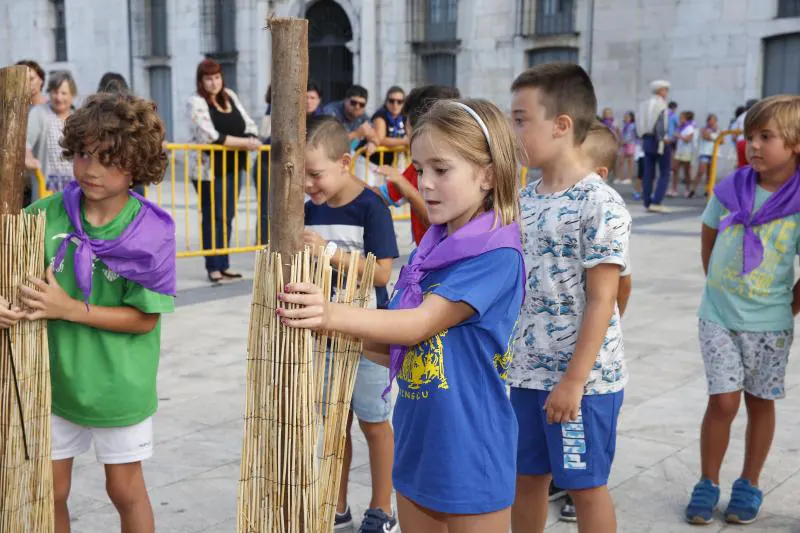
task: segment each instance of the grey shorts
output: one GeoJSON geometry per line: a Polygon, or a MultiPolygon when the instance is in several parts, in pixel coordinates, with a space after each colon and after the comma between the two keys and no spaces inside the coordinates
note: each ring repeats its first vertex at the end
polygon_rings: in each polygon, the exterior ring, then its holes
{"type": "Polygon", "coordinates": [[[738,332],[729,330],[714,322],[699,319],[699,334],[701,349],[707,378],[709,395],[713,395],[734,392],[743,390],[749,394],[767,400],[782,399],[785,395],[785,373],[793,337],[793,330],[761,332],[738,332]]]}
{"type": "MultiPolygon", "coordinates": [[[[356,417],[361,421],[369,423],[379,423],[389,420],[391,409],[391,396],[390,392],[384,399],[382,394],[389,384],[389,369],[373,362],[362,355],[358,367],[351,403],[351,408],[356,417]]],[[[327,380],[325,385],[327,389],[327,380]]]]}

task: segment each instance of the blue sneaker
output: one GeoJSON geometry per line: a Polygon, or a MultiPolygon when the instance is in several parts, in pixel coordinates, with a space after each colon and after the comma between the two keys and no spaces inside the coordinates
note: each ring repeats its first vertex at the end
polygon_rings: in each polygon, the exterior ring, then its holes
{"type": "Polygon", "coordinates": [[[725,512],[725,518],[727,522],[735,524],[742,524],[744,525],[753,523],[758,517],[763,500],[763,495],[762,491],[755,487],[747,480],[739,478],[735,481],[732,489],[730,501],[725,512]]]}
{"type": "Polygon", "coordinates": [[[348,505],[344,513],[340,513],[336,512],[335,516],[334,527],[334,532],[345,530],[349,530],[353,528],[353,521],[351,511],[348,505]]]}
{"type": "Polygon", "coordinates": [[[641,193],[635,192],[633,194],[633,200],[638,201],[639,201],[643,198],[642,197],[641,193]]]}
{"type": "Polygon", "coordinates": [[[357,533],[397,533],[399,530],[399,525],[396,517],[387,515],[384,511],[378,508],[370,508],[365,513],[360,527],[357,533]]]}
{"type": "Polygon", "coordinates": [[[720,489],[708,479],[704,479],[696,484],[692,492],[691,498],[685,513],[686,519],[689,523],[699,525],[705,525],[713,522],[713,513],[719,501],[720,495],[720,489]]]}

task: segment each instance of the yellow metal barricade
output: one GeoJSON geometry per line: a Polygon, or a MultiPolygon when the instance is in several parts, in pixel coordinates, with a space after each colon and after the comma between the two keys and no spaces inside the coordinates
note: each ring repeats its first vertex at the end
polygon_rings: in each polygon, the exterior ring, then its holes
{"type": "Polygon", "coordinates": [[[35,174],[37,181],[38,185],[39,197],[42,198],[48,197],[54,193],[53,191],[47,189],[46,184],[46,180],[40,168],[35,169],[35,174]]]}
{"type": "Polygon", "coordinates": [[[736,137],[743,132],[740,130],[726,130],[721,132],[720,132],[714,144],[711,161],[709,168],[706,189],[707,197],[711,198],[716,182],[720,149],[725,139],[730,136],[736,137]]]}
{"type": "MultiPolygon", "coordinates": [[[[351,172],[366,182],[370,185],[374,185],[377,183],[370,183],[370,177],[377,178],[372,170],[372,165],[375,165],[369,160],[374,156],[378,157],[378,166],[384,165],[387,158],[387,154],[393,154],[391,165],[402,173],[405,169],[402,159],[405,159],[405,166],[410,165],[410,152],[408,147],[398,147],[394,148],[378,147],[370,157],[366,152],[366,147],[362,147],[353,154],[351,165],[351,172]],[[359,173],[363,168],[363,174],[359,173]]],[[[410,220],[410,206],[406,204],[399,207],[391,207],[392,219],[396,221],[410,220]]]]}
{"type": "Polygon", "coordinates": [[[260,219],[268,206],[261,206],[269,187],[269,162],[270,145],[261,146],[253,162],[253,152],[216,145],[180,144],[166,144],[169,163],[166,179],[145,189],[145,196],[152,201],[171,213],[176,225],[178,248],[177,257],[195,257],[250,252],[262,249],[269,238],[268,221],[260,219]],[[234,168],[240,169],[240,158],[247,158],[242,170],[232,172],[234,201],[228,202],[228,156],[232,152],[234,168]],[[204,188],[208,193],[210,221],[204,221],[202,213],[204,188]],[[203,224],[210,235],[209,247],[203,247],[203,224]],[[214,169],[215,154],[222,154],[222,169],[214,169]],[[222,246],[217,246],[217,231],[220,224],[222,231],[222,246]],[[221,220],[217,220],[215,205],[221,204],[221,220]],[[217,198],[216,185],[220,179],[221,198],[217,198]],[[240,174],[245,173],[244,183],[240,183],[240,174]],[[228,218],[234,227],[228,229],[228,218]],[[228,213],[229,203],[234,213],[228,213]],[[228,230],[232,230],[229,243],[228,230]],[[210,184],[205,188],[202,183],[210,184]]]}

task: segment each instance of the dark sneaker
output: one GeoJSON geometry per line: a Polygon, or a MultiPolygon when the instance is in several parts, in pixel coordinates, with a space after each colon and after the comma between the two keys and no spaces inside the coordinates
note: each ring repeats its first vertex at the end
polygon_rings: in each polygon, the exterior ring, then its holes
{"type": "Polygon", "coordinates": [[[394,533],[399,531],[397,518],[388,515],[382,510],[378,508],[371,508],[366,511],[359,529],[357,533],[394,533]]]}
{"type": "Polygon", "coordinates": [[[353,521],[349,505],[344,513],[340,513],[336,512],[334,526],[334,531],[341,531],[353,528],[353,521]]]}
{"type": "Polygon", "coordinates": [[[565,501],[565,502],[560,512],[559,520],[567,522],[577,522],[577,517],[576,510],[572,499],[568,494],[565,501]]]}
{"type": "Polygon", "coordinates": [[[549,487],[548,500],[551,502],[556,501],[566,496],[566,490],[559,488],[551,481],[549,487]]]}
{"type": "Polygon", "coordinates": [[[729,504],[725,512],[725,518],[727,522],[735,524],[752,524],[758,517],[763,500],[763,493],[758,488],[753,486],[749,481],[740,478],[734,482],[732,490],[729,504]]]}
{"type": "Polygon", "coordinates": [[[685,514],[686,519],[689,523],[699,525],[707,525],[713,521],[713,513],[719,501],[720,495],[720,489],[708,479],[704,479],[696,484],[692,492],[690,501],[686,509],[685,514]]]}

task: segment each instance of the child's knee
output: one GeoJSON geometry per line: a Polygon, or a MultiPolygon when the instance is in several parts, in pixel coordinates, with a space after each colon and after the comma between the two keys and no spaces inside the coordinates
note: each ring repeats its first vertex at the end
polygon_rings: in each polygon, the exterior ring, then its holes
{"type": "Polygon", "coordinates": [[[774,410],[775,406],[775,400],[761,398],[750,394],[745,392],[745,402],[748,410],[752,411],[756,410],[760,412],[768,412],[774,410]]]}
{"type": "Polygon", "coordinates": [[[734,393],[729,393],[713,395],[709,397],[709,410],[715,418],[719,419],[732,421],[735,417],[738,411],[740,405],[741,395],[738,391],[734,393]]]}
{"type": "Polygon", "coordinates": [[[119,509],[123,509],[132,507],[147,499],[147,494],[140,463],[124,465],[111,465],[107,466],[107,472],[106,487],[107,493],[113,504],[119,509]]]}
{"type": "Polygon", "coordinates": [[[55,504],[66,504],[71,490],[72,459],[64,461],[53,461],[53,493],[55,504]]]}
{"type": "MultiPolygon", "coordinates": [[[[572,498],[577,508],[581,509],[606,506],[610,504],[610,496],[607,485],[602,486],[577,490],[568,490],[569,494],[572,498]]],[[[614,507],[612,503],[610,507],[614,507]]]]}
{"type": "Polygon", "coordinates": [[[391,439],[392,433],[391,426],[388,421],[389,420],[375,423],[359,420],[359,425],[366,439],[368,440],[384,438],[388,435],[391,439]]]}
{"type": "Polygon", "coordinates": [[[53,481],[53,492],[54,502],[57,504],[62,504],[67,502],[71,489],[71,476],[60,476],[58,477],[54,476],[53,481]]]}

